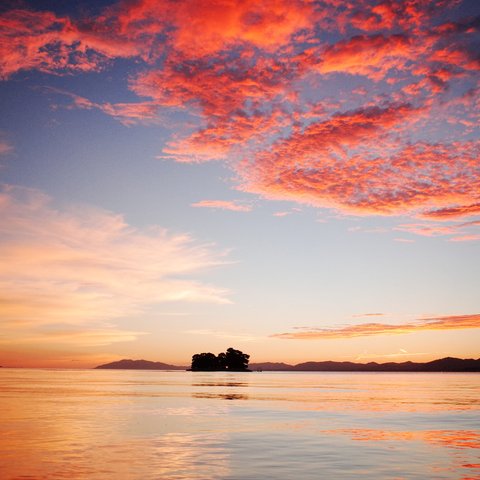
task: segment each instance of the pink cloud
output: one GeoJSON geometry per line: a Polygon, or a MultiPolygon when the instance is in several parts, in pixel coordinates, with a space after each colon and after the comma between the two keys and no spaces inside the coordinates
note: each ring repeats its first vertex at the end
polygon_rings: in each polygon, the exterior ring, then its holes
{"type": "MultiPolygon", "coordinates": [[[[450,235],[458,235],[459,232],[463,232],[466,230],[474,229],[480,226],[480,220],[476,221],[471,221],[460,223],[439,224],[431,223],[417,223],[401,224],[394,228],[394,230],[402,231],[418,235],[430,237],[450,235]]],[[[460,236],[455,237],[457,240],[450,238],[450,241],[460,241],[464,238],[464,241],[477,239],[477,235],[471,234],[465,234],[460,236]]]]}
{"type": "Polygon", "coordinates": [[[479,241],[480,239],[480,234],[472,234],[468,235],[462,235],[453,237],[449,239],[449,241],[454,242],[464,242],[479,241]]]}
{"type": "Polygon", "coordinates": [[[393,335],[414,333],[422,331],[437,331],[450,330],[473,329],[480,328],[480,314],[473,314],[469,315],[453,315],[440,317],[420,319],[414,322],[398,324],[367,323],[337,328],[318,328],[304,329],[295,332],[275,334],[271,337],[286,339],[313,340],[320,339],[336,339],[383,335],[393,335]]]}
{"type": "Polygon", "coordinates": [[[402,231],[418,235],[432,237],[437,236],[450,235],[454,233],[455,231],[454,227],[445,225],[441,225],[426,223],[411,223],[409,224],[402,224],[396,227],[395,226],[395,230],[402,231]]]}
{"type": "Polygon", "coordinates": [[[1,136],[0,138],[0,155],[5,155],[12,152],[13,151],[13,147],[10,143],[5,140],[1,139],[1,136]]]}
{"type": "Polygon", "coordinates": [[[453,203],[472,203],[479,199],[480,185],[479,166],[477,160],[480,150],[480,144],[476,142],[447,145],[419,144],[405,147],[397,153],[385,154],[389,147],[382,135],[397,122],[402,122],[411,111],[407,106],[390,109],[373,109],[366,115],[361,111],[340,115],[324,122],[313,124],[303,131],[277,143],[266,153],[261,153],[253,160],[240,164],[238,168],[240,176],[244,179],[243,187],[246,191],[258,193],[268,198],[299,201],[320,207],[335,208],[353,214],[417,214],[421,208],[431,210],[432,206],[446,208],[453,203]],[[368,151],[348,155],[347,149],[367,148],[366,136],[368,136],[368,151]]]}
{"type": "Polygon", "coordinates": [[[192,207],[201,208],[207,208],[225,210],[233,211],[238,212],[250,212],[252,209],[251,205],[241,204],[237,202],[233,201],[217,200],[204,200],[191,204],[192,207]]]}
{"type": "Polygon", "coordinates": [[[269,198],[296,200],[322,207],[332,207],[352,213],[369,214],[395,214],[416,213],[423,207],[428,211],[435,207],[446,208],[453,203],[473,204],[479,198],[480,184],[478,158],[480,147],[478,142],[457,142],[449,145],[418,143],[400,148],[391,141],[390,134],[402,134],[412,121],[423,117],[423,111],[405,104],[388,106],[384,108],[372,107],[337,114],[324,121],[313,123],[300,132],[296,132],[274,144],[269,150],[239,164],[237,168],[245,190],[261,194],[269,198]]]}

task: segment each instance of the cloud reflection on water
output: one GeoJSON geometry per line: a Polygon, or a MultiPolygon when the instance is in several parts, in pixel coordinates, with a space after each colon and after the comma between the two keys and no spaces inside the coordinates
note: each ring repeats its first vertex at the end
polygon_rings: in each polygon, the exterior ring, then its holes
{"type": "Polygon", "coordinates": [[[218,373],[195,375],[183,372],[56,371],[1,369],[0,408],[2,415],[0,426],[0,479],[109,479],[228,480],[287,479],[318,480],[320,471],[323,478],[383,480],[397,478],[412,480],[420,478],[451,479],[479,478],[480,430],[478,420],[478,375],[455,375],[293,374],[229,375],[218,373]]]}

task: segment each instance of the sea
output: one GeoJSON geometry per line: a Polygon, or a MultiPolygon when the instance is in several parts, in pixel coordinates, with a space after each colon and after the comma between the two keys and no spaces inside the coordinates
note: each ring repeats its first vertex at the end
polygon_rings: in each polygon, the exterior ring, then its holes
{"type": "Polygon", "coordinates": [[[0,373],[0,479],[103,479],[234,480],[385,479],[480,479],[480,373],[398,373],[252,372],[248,373],[165,371],[20,369],[1,368],[0,373]]]}

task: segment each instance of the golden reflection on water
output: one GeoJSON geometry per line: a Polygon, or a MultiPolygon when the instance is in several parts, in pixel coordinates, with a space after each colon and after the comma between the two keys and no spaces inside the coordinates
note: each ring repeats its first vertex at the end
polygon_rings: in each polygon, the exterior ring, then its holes
{"type": "Polygon", "coordinates": [[[214,435],[188,432],[189,428],[184,422],[169,421],[174,418],[190,419],[199,413],[198,409],[191,407],[169,407],[148,413],[146,408],[137,410],[138,418],[129,411],[129,402],[122,401],[120,406],[100,395],[95,402],[74,396],[46,398],[44,389],[37,395],[22,399],[11,397],[7,402],[2,394],[1,405],[3,410],[0,431],[0,475],[1,479],[131,479],[224,479],[229,473],[228,453],[225,447],[227,440],[221,432],[214,435]],[[153,422],[150,429],[144,422],[153,422]]]}
{"type": "Polygon", "coordinates": [[[389,478],[480,479],[480,423],[479,410],[480,376],[473,374],[457,375],[379,374],[297,374],[281,373],[241,374],[174,372],[24,370],[4,369],[0,372],[0,479],[176,479],[317,479],[320,470],[325,478],[355,479],[359,478],[380,479],[389,478]]]}
{"type": "Polygon", "coordinates": [[[220,436],[215,439],[208,435],[199,435],[170,433],[162,436],[151,438],[144,438],[93,444],[66,438],[49,447],[40,441],[37,445],[30,444],[28,449],[22,448],[22,452],[14,457],[2,457],[2,465],[0,469],[2,479],[27,478],[64,479],[97,479],[108,478],[123,479],[127,478],[144,479],[197,479],[204,478],[218,479],[225,478],[230,472],[228,459],[229,455],[225,448],[225,439],[220,436]]]}
{"type": "Polygon", "coordinates": [[[476,431],[460,430],[442,430],[420,431],[395,431],[372,429],[365,428],[363,429],[347,429],[327,430],[323,433],[348,435],[352,440],[359,441],[389,441],[393,440],[410,441],[416,441],[418,440],[433,444],[454,448],[467,448],[480,449],[480,432],[476,431]]]}

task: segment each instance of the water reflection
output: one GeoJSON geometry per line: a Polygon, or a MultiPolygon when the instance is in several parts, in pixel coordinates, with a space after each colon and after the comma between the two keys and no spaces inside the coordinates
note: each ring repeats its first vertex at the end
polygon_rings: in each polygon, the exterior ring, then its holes
{"type": "Polygon", "coordinates": [[[249,376],[241,373],[235,374],[233,378],[231,372],[226,373],[222,372],[214,372],[202,373],[194,372],[191,385],[193,391],[191,395],[193,398],[202,399],[237,400],[247,400],[251,397],[243,390],[251,386],[248,380],[249,376]],[[197,375],[202,375],[201,379],[197,379],[197,375]],[[241,389],[242,391],[236,391],[241,389]]]}
{"type": "Polygon", "coordinates": [[[420,430],[404,431],[398,431],[374,429],[362,428],[364,429],[348,429],[326,430],[323,433],[334,435],[348,435],[352,440],[359,441],[422,441],[435,445],[458,449],[475,449],[480,450],[480,432],[464,430],[430,430],[424,431],[420,430]]]}
{"type": "Polygon", "coordinates": [[[1,369],[0,374],[0,478],[5,480],[25,478],[46,479],[212,479],[238,480],[277,479],[303,479],[338,478],[345,480],[366,478],[370,480],[434,478],[439,479],[480,478],[479,452],[480,440],[480,375],[338,374],[193,374],[189,372],[55,371],[1,369]]]}
{"type": "Polygon", "coordinates": [[[248,395],[233,393],[192,393],[192,397],[195,398],[221,399],[226,400],[246,400],[249,398],[248,395]]]}
{"type": "MultiPolygon", "coordinates": [[[[429,450],[433,453],[437,450],[443,452],[443,456],[450,459],[450,465],[446,467],[448,471],[454,472],[458,472],[462,469],[468,469],[470,472],[468,477],[463,478],[468,479],[480,478],[480,463],[473,463],[471,459],[480,458],[480,432],[471,430],[430,430],[424,431],[420,430],[402,431],[363,428],[361,429],[341,429],[321,432],[328,435],[346,435],[353,441],[359,442],[388,443],[390,451],[396,448],[405,448],[399,446],[404,442],[409,443],[412,451],[419,448],[419,444],[423,443],[430,447],[434,447],[434,450],[429,450]]],[[[432,455],[434,459],[436,455],[432,455]]],[[[444,478],[440,476],[437,478],[444,478]]]]}
{"type": "Polygon", "coordinates": [[[144,439],[136,439],[126,442],[106,445],[99,449],[89,460],[98,464],[108,464],[110,468],[101,473],[110,478],[161,479],[224,479],[230,474],[229,456],[225,436],[201,435],[170,433],[163,436],[144,439]]]}
{"type": "Polygon", "coordinates": [[[211,382],[192,383],[192,387],[248,387],[249,384],[245,382],[227,382],[209,381],[211,382]]]}

